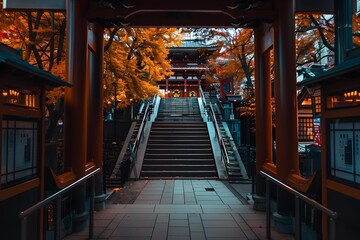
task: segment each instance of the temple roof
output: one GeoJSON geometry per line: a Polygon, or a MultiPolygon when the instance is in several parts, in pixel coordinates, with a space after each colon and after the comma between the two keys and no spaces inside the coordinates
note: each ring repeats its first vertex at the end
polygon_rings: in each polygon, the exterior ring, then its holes
{"type": "Polygon", "coordinates": [[[0,44],[0,66],[6,66],[7,69],[11,68],[19,70],[27,74],[27,76],[36,76],[35,80],[36,79],[40,81],[44,81],[45,85],[50,88],[64,86],[70,86],[72,85],[55,76],[48,72],[38,68],[21,59],[20,55],[16,50],[9,47],[4,44],[0,44]]]}

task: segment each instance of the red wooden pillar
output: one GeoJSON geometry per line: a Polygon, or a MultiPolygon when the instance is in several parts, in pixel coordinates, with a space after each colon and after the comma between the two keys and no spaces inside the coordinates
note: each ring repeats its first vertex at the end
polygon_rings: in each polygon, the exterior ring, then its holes
{"type": "MultiPolygon", "coordinates": [[[[271,91],[270,60],[270,49],[272,45],[272,33],[270,29],[270,25],[262,24],[255,27],[255,62],[256,66],[255,79],[255,89],[256,111],[256,116],[255,120],[256,128],[256,174],[257,176],[256,195],[261,196],[265,196],[265,182],[259,175],[259,171],[263,168],[265,164],[272,164],[272,116],[271,91]]],[[[263,210],[259,204],[259,210],[263,210]]]]}
{"type": "MultiPolygon", "coordinates": [[[[274,0],[277,19],[274,22],[274,40],[275,74],[275,100],[276,122],[276,160],[277,178],[281,181],[286,182],[289,175],[298,172],[298,148],[297,105],[296,82],[295,40],[295,5],[294,0],[289,0],[285,1],[279,0],[274,0]]],[[[274,215],[275,226],[279,232],[292,232],[292,221],[288,214],[292,207],[290,195],[280,188],[278,188],[277,195],[277,211],[274,215]]]]}
{"type": "MultiPolygon", "coordinates": [[[[103,57],[104,53],[103,36],[103,27],[96,23],[91,23],[88,32],[89,50],[89,89],[88,112],[88,123],[87,134],[88,138],[87,145],[87,159],[92,162],[98,167],[102,168],[103,164],[103,57]]],[[[99,211],[105,208],[105,196],[103,186],[103,173],[96,175],[95,192],[95,210],[99,211]]]]}
{"type": "Polygon", "coordinates": [[[276,122],[276,155],[277,177],[284,182],[292,170],[298,173],[298,146],[297,107],[296,72],[295,49],[295,27],[294,0],[285,1],[275,0],[277,15],[274,26],[274,46],[275,68],[275,100],[276,122]]]}
{"type": "MultiPolygon", "coordinates": [[[[87,110],[88,96],[87,66],[87,51],[88,47],[87,40],[88,23],[85,17],[87,0],[67,0],[67,9],[66,13],[67,21],[67,75],[68,81],[72,84],[72,88],[67,88],[65,92],[65,123],[64,127],[65,131],[65,161],[67,166],[72,168],[77,178],[82,177],[85,173],[87,149],[87,110]]],[[[73,219],[73,227],[74,231],[79,231],[85,228],[88,214],[85,210],[85,203],[86,197],[84,185],[77,187],[73,194],[73,205],[75,212],[73,219]]]]}

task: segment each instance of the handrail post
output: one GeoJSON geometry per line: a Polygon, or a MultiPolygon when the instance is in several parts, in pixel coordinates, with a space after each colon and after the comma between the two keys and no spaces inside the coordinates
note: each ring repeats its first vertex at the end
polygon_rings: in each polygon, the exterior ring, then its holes
{"type": "MultiPolygon", "coordinates": [[[[33,212],[42,208],[52,202],[56,200],[56,226],[55,239],[60,239],[61,235],[61,221],[62,195],[77,186],[81,184],[89,178],[92,178],[93,182],[91,195],[93,200],[92,203],[90,216],[92,212],[93,214],[94,205],[95,183],[94,176],[101,171],[99,167],[97,169],[79,179],[57,192],[43,200],[30,207],[23,211],[19,214],[20,222],[20,228],[21,240],[27,240],[27,223],[26,223],[28,215],[32,214],[33,212]]],[[[90,221],[89,219],[89,225],[92,221],[91,231],[93,231],[93,219],[90,221]]]]}
{"type": "Polygon", "coordinates": [[[336,236],[336,220],[338,216],[338,213],[331,210],[325,207],[319,203],[312,199],[299,192],[282,182],[263,171],[260,171],[260,175],[264,176],[266,179],[266,224],[267,228],[266,232],[266,236],[269,240],[270,236],[271,238],[270,225],[269,209],[270,203],[270,184],[269,186],[270,181],[274,182],[276,185],[281,187],[290,193],[295,196],[295,210],[296,230],[295,234],[296,239],[301,239],[301,230],[300,207],[300,200],[308,204],[315,209],[319,210],[327,215],[330,219],[328,234],[330,240],[335,240],[336,236]]]}
{"type": "Polygon", "coordinates": [[[90,179],[91,185],[90,196],[89,219],[89,239],[91,239],[93,238],[94,230],[94,206],[95,188],[95,176],[93,175],[90,179]]]}
{"type": "Polygon", "coordinates": [[[22,219],[21,217],[21,240],[26,240],[27,238],[26,232],[27,226],[27,217],[23,217],[22,219]]]}
{"type": "Polygon", "coordinates": [[[297,196],[295,196],[295,228],[295,238],[296,240],[300,240],[301,238],[301,228],[300,211],[300,198],[297,196]]]}
{"type": "Polygon", "coordinates": [[[331,216],[329,220],[330,222],[330,229],[329,233],[330,237],[329,235],[329,240],[335,240],[336,238],[336,214],[335,216],[331,216]]]}
{"type": "Polygon", "coordinates": [[[61,195],[58,195],[60,196],[56,198],[56,216],[55,214],[56,220],[55,220],[56,222],[56,230],[55,230],[56,232],[55,239],[60,240],[61,238],[61,195]]]}
{"type": "Polygon", "coordinates": [[[271,213],[270,198],[270,181],[267,177],[266,179],[266,237],[267,239],[271,239],[271,221],[270,217],[271,213]]]}

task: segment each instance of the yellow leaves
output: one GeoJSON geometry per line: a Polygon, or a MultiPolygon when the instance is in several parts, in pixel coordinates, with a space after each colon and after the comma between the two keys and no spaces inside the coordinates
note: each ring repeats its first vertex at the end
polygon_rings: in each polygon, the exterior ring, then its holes
{"type": "MultiPolygon", "coordinates": [[[[119,84],[118,90],[122,100],[121,106],[125,106],[130,103],[130,99],[144,99],[152,96],[159,92],[156,86],[156,82],[172,74],[171,69],[171,65],[167,59],[168,53],[167,45],[178,44],[178,40],[181,36],[177,36],[177,29],[169,28],[149,28],[145,29],[137,28],[121,28],[115,35],[111,47],[105,54],[105,85],[109,85],[114,81],[119,84]],[[118,80],[121,79],[121,84],[118,80]]],[[[113,87],[105,86],[105,102],[111,102],[106,95],[111,96],[111,91],[106,90],[113,87]]]]}

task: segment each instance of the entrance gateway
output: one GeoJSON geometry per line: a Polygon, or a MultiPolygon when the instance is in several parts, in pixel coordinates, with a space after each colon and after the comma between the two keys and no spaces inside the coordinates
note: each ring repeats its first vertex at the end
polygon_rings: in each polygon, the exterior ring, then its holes
{"type": "MultiPolygon", "coordinates": [[[[296,11],[327,12],[332,11],[333,1],[327,1],[319,6],[319,1],[300,0],[296,1],[270,0],[227,0],[223,1],[211,0],[207,1],[205,5],[198,1],[163,1],[131,0],[127,1],[111,0],[66,0],[67,30],[68,41],[67,80],[73,87],[66,90],[65,105],[65,116],[67,124],[65,126],[65,167],[73,170],[78,179],[97,166],[102,166],[102,108],[103,32],[104,27],[116,25],[128,27],[246,27],[255,29],[255,55],[256,69],[255,90],[257,106],[256,113],[257,140],[256,144],[257,154],[257,174],[261,168],[270,173],[281,181],[290,183],[294,187],[301,190],[305,190],[309,183],[298,175],[297,122],[296,86],[294,16],[296,11]],[[272,160],[271,86],[270,71],[270,49],[274,49],[275,61],[275,97],[277,122],[277,126],[288,126],[277,129],[276,140],[276,166],[272,160]]],[[[9,8],[20,10],[25,0],[7,0],[9,8]]],[[[85,191],[77,195],[79,217],[84,207],[85,191]]],[[[280,199],[278,209],[279,214],[285,214],[290,206],[280,199]]],[[[264,195],[264,186],[258,185],[257,194],[264,195]]],[[[24,4],[22,8],[30,8],[24,4]]]]}

